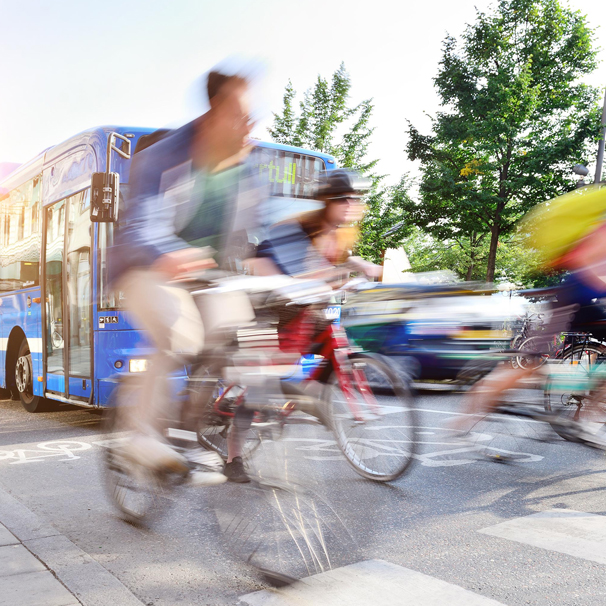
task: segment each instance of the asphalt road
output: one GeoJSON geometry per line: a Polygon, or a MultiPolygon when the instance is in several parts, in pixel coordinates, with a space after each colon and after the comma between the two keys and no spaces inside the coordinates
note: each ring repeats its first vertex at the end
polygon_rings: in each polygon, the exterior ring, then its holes
{"type": "MultiPolygon", "coordinates": [[[[414,468],[403,478],[388,487],[360,479],[330,446],[330,433],[317,447],[325,485],[358,544],[357,561],[380,559],[446,582],[506,605],[602,605],[606,603],[606,463],[604,453],[564,442],[539,425],[526,425],[507,444],[508,451],[522,453],[515,464],[499,464],[451,445],[443,424],[459,408],[461,395],[429,394],[417,397],[418,438],[422,443],[414,468]],[[533,534],[525,525],[530,515],[555,510],[592,513],[590,534],[562,529],[559,518],[533,534]],[[548,443],[531,438],[553,437],[548,443]],[[520,527],[497,526],[506,522],[520,527]]],[[[57,412],[33,415],[24,411],[18,402],[0,401],[0,486],[56,528],[125,584],[144,604],[161,606],[238,604],[240,597],[267,587],[254,571],[232,559],[217,538],[217,523],[210,506],[212,499],[211,488],[181,491],[170,512],[147,530],[126,524],[114,513],[104,494],[100,469],[103,435],[99,415],[89,410],[66,407],[57,412]]]]}

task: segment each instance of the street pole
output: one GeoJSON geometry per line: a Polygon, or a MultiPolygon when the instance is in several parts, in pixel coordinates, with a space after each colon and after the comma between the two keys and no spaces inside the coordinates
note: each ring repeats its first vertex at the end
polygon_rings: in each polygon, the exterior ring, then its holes
{"type": "Polygon", "coordinates": [[[606,127],[606,93],[605,91],[604,103],[602,115],[601,126],[601,133],[598,150],[596,170],[595,177],[595,183],[599,183],[602,179],[602,170],[605,147],[606,127]]]}

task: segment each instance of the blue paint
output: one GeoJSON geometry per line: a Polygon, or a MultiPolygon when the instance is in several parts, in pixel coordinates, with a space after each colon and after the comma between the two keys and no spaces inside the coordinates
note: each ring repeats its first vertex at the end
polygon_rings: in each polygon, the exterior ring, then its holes
{"type": "MultiPolygon", "coordinates": [[[[31,345],[34,378],[33,387],[35,395],[45,395],[52,399],[52,392],[102,406],[109,404],[118,376],[128,373],[128,360],[147,356],[152,350],[143,333],[131,324],[121,309],[101,309],[99,305],[99,224],[91,224],[92,252],[90,256],[91,275],[90,280],[92,302],[90,315],[93,370],[91,377],[69,376],[45,372],[46,349],[52,348],[52,340],[42,325],[42,306],[49,297],[41,286],[0,294],[0,387],[7,387],[7,373],[13,373],[13,368],[7,368],[7,348],[18,342],[15,338],[21,328],[31,345]],[[122,363],[120,370],[115,367],[118,361],[122,363]]],[[[0,183],[0,188],[13,189],[36,177],[42,177],[41,192],[42,215],[46,215],[46,208],[89,187],[92,173],[106,171],[107,137],[112,132],[130,136],[132,154],[141,136],[152,133],[156,129],[113,126],[104,126],[82,132],[44,151],[31,161],[18,167],[0,183]]],[[[272,143],[254,141],[257,146],[320,157],[327,169],[336,168],[335,159],[328,155],[272,143]]],[[[111,157],[111,171],[120,173],[120,184],[127,188],[131,162],[114,153],[111,157]]],[[[175,374],[173,382],[175,398],[183,390],[186,372],[184,368],[175,374]]],[[[312,367],[304,361],[304,373],[312,367]]],[[[40,218],[40,230],[47,223],[40,218]]]]}

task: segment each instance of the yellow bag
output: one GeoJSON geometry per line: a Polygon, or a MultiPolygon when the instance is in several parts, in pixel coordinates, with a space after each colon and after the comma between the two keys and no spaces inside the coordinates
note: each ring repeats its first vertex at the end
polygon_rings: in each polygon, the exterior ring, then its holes
{"type": "Polygon", "coordinates": [[[577,243],[595,229],[604,223],[606,216],[606,187],[599,185],[591,185],[573,191],[538,205],[523,218],[520,227],[523,234],[528,240],[529,246],[539,251],[545,263],[554,266],[558,266],[561,259],[567,252],[574,248],[577,243]]]}

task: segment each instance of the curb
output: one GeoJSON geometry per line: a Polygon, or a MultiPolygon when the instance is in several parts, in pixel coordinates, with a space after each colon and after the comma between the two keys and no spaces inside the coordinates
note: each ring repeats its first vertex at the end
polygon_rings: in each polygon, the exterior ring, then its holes
{"type": "MultiPolygon", "coordinates": [[[[83,606],[143,606],[142,602],[110,572],[51,525],[39,517],[7,492],[0,487],[0,523],[18,540],[21,545],[41,562],[83,606]]],[[[13,586],[19,579],[19,573],[12,576],[0,577],[0,587],[6,579],[11,579],[13,586]]],[[[0,549],[19,549],[20,545],[14,544],[0,549]]],[[[48,575],[48,572],[36,572],[26,574],[48,575]]],[[[63,603],[71,605],[77,601],[63,603]]],[[[19,603],[16,599],[13,604],[19,603]]]]}

